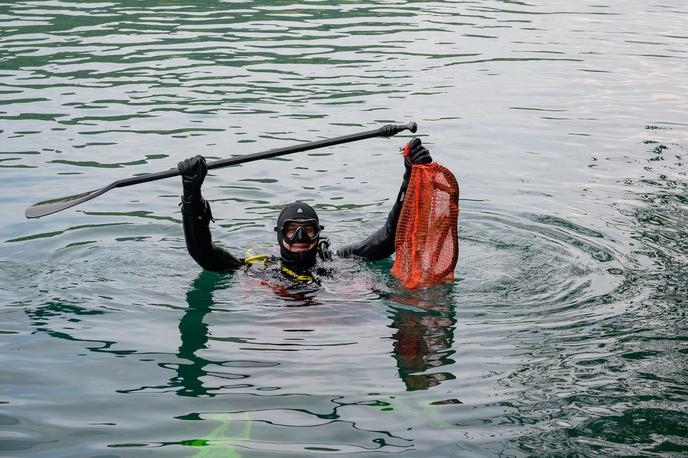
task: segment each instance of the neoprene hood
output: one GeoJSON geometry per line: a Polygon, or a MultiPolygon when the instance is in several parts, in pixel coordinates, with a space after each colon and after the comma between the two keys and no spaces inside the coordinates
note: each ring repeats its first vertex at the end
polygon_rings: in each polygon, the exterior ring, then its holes
{"type": "MultiPolygon", "coordinates": [[[[288,263],[297,264],[301,266],[308,267],[315,263],[318,249],[318,235],[314,241],[316,242],[314,246],[311,250],[302,252],[294,252],[286,248],[283,243],[284,239],[283,228],[289,222],[310,221],[314,222],[317,228],[321,228],[318,216],[314,209],[309,205],[301,201],[297,201],[284,207],[278,217],[277,225],[275,228],[280,249],[280,254],[283,261],[288,263]]],[[[302,243],[313,243],[309,240],[295,240],[295,242],[302,243]]],[[[305,233],[302,228],[298,230],[303,234],[305,233]]]]}

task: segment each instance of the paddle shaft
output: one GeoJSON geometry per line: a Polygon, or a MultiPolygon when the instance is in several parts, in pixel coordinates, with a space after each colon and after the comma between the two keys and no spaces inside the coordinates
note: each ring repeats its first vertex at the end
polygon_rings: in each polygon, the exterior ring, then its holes
{"type": "MultiPolygon", "coordinates": [[[[380,128],[355,134],[348,135],[269,150],[267,151],[223,159],[207,163],[207,169],[209,170],[265,159],[311,150],[356,141],[377,137],[389,137],[407,129],[416,133],[417,127],[415,121],[404,125],[387,125],[380,128]]],[[[114,187],[124,187],[172,177],[180,175],[179,169],[170,169],[170,170],[119,180],[113,183],[114,187]]]]}
{"type": "MultiPolygon", "coordinates": [[[[389,137],[405,130],[415,133],[417,129],[415,121],[404,125],[387,125],[377,129],[359,133],[275,149],[263,152],[229,158],[207,163],[207,169],[213,169],[218,168],[305,151],[375,137],[389,137]]],[[[25,217],[30,218],[37,218],[58,212],[96,198],[114,188],[129,186],[181,175],[177,168],[162,172],[149,174],[115,181],[99,189],[80,194],[42,201],[32,205],[25,210],[25,217]]]]}

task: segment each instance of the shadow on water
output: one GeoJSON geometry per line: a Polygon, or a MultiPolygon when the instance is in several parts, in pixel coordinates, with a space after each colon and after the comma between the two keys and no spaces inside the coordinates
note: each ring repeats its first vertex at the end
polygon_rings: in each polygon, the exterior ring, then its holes
{"type": "MultiPolygon", "coordinates": [[[[454,308],[451,299],[453,286],[449,285],[414,292],[402,291],[382,293],[381,297],[393,302],[388,308],[391,328],[395,329],[392,339],[392,354],[397,363],[398,374],[407,390],[424,390],[456,377],[449,372],[426,372],[455,363],[451,358],[455,324],[454,308]],[[411,306],[406,308],[397,304],[405,304],[411,306]]],[[[205,359],[197,354],[205,348],[209,338],[209,326],[203,321],[214,308],[215,304],[213,297],[215,293],[228,287],[227,276],[203,271],[195,280],[186,294],[187,308],[179,323],[181,343],[177,356],[184,362],[177,365],[175,378],[170,380],[170,386],[179,387],[177,394],[181,396],[214,396],[215,388],[205,387],[201,379],[208,373],[207,366],[224,363],[205,359]]],[[[314,298],[307,296],[302,299],[307,306],[313,306],[314,298]]],[[[249,375],[233,374],[232,378],[243,379],[249,375]]],[[[299,306],[292,303],[292,297],[288,306],[299,306]]],[[[279,365],[279,361],[272,364],[279,365]]]]}
{"type": "Polygon", "coordinates": [[[453,380],[456,376],[450,372],[427,372],[431,369],[435,369],[453,364],[455,360],[451,359],[453,341],[454,319],[453,314],[449,309],[419,312],[400,309],[394,311],[391,327],[395,328],[397,332],[393,335],[394,355],[397,365],[399,376],[403,381],[407,390],[424,390],[440,384],[443,380],[453,380]]]}
{"type": "MultiPolygon", "coordinates": [[[[263,422],[279,427],[288,425],[287,417],[299,415],[312,426],[327,430],[329,425],[344,424],[348,429],[349,421],[341,410],[362,406],[373,409],[386,408],[392,410],[387,403],[355,401],[349,402],[337,395],[328,401],[330,410],[317,412],[308,406],[318,404],[317,395],[296,395],[296,399],[305,396],[309,399],[303,407],[289,407],[289,414],[278,406],[284,401],[257,399],[250,401],[245,409],[235,410],[238,405],[246,404],[236,399],[232,404],[235,408],[230,412],[217,413],[209,412],[188,414],[178,418],[184,420],[203,421],[218,424],[211,432],[200,438],[160,444],[164,446],[184,445],[200,449],[194,457],[217,456],[242,456],[243,450],[270,450],[270,444],[252,437],[252,431],[264,429],[263,422]],[[269,420],[273,414],[279,415],[273,420],[269,420]],[[265,405],[261,410],[258,404],[265,405]]],[[[393,328],[399,330],[394,335],[393,354],[398,363],[399,375],[409,390],[426,389],[445,379],[454,378],[449,374],[422,374],[426,369],[436,367],[453,361],[443,358],[442,353],[450,353],[452,339],[446,337],[450,322],[449,311],[445,305],[427,309],[417,295],[409,295],[402,300],[407,303],[412,302],[413,310],[391,307],[393,328]]],[[[205,359],[198,354],[207,348],[210,331],[205,319],[217,306],[214,295],[228,287],[227,275],[201,272],[186,293],[187,308],[179,323],[181,342],[177,355],[182,362],[176,366],[176,376],[170,380],[169,386],[177,387],[176,395],[187,397],[214,397],[222,394],[221,387],[209,386],[203,382],[204,377],[212,372],[208,367],[230,363],[205,359]]],[[[411,447],[408,440],[386,431],[372,430],[351,424],[359,434],[378,436],[371,441],[372,448],[340,443],[341,439],[328,446],[319,440],[312,445],[304,445],[303,450],[311,453],[362,452],[384,447],[402,450],[411,447]]],[[[245,362],[239,366],[249,367],[258,366],[265,368],[279,366],[279,362],[245,362]]],[[[230,378],[243,379],[251,375],[235,374],[230,378]]],[[[313,306],[312,298],[306,297],[304,306],[313,306]]],[[[287,307],[293,307],[294,297],[290,297],[287,307]]],[[[283,442],[281,448],[290,447],[283,442]]],[[[276,296],[285,299],[277,291],[276,296]]]]}
{"type": "MultiPolygon", "coordinates": [[[[388,352],[395,360],[399,377],[407,391],[425,390],[456,377],[450,371],[436,372],[440,367],[452,365],[455,319],[453,300],[454,285],[447,285],[416,291],[403,291],[388,274],[389,262],[366,264],[357,268],[357,273],[368,272],[371,278],[361,284],[368,286],[379,281],[380,289],[369,294],[379,297],[369,305],[379,304],[386,313],[393,332],[388,338],[384,333],[377,338],[391,339],[388,352]]],[[[156,362],[157,366],[176,372],[166,385],[146,385],[132,389],[120,388],[115,391],[121,394],[152,391],[163,392],[172,389],[179,396],[195,398],[214,397],[227,393],[226,389],[256,389],[247,380],[251,378],[250,368],[264,368],[280,366],[279,360],[250,361],[243,357],[228,362],[217,351],[207,352],[211,333],[208,321],[213,312],[228,312],[227,296],[215,299],[225,291],[238,292],[240,288],[233,282],[235,276],[202,271],[185,291],[186,306],[178,324],[180,344],[176,353],[177,362],[156,362]],[[228,373],[225,367],[247,367],[248,371],[234,370],[228,373]],[[221,384],[228,380],[234,381],[232,385],[221,384]]],[[[80,302],[76,297],[65,296],[48,301],[37,307],[26,307],[25,312],[31,319],[31,324],[37,331],[62,340],[79,343],[87,350],[97,353],[108,353],[119,357],[149,355],[149,362],[167,358],[164,354],[147,352],[131,341],[119,341],[115,338],[83,338],[84,330],[92,327],[85,319],[98,316],[106,320],[110,310],[80,302]],[[128,349],[116,348],[129,345],[128,349]]],[[[309,296],[302,299],[303,304],[311,307],[327,304],[328,300],[337,300],[330,283],[321,292],[325,298],[315,301],[309,296]]],[[[259,285],[263,292],[274,298],[276,307],[298,307],[294,297],[286,299],[266,286],[259,285]]],[[[251,339],[222,335],[220,339],[246,343],[251,339]]],[[[355,289],[351,297],[361,292],[355,289]]],[[[242,280],[251,280],[243,275],[242,280]]]]}
{"type": "Polygon", "coordinates": [[[213,292],[227,287],[226,276],[203,271],[196,279],[186,295],[186,299],[188,306],[179,323],[179,330],[181,341],[177,356],[183,362],[177,365],[177,376],[169,381],[172,387],[179,387],[177,394],[181,396],[212,396],[203,385],[202,379],[206,374],[205,366],[214,363],[201,357],[196,353],[207,347],[209,328],[203,318],[213,309],[213,292]]]}
{"type": "MultiPolygon", "coordinates": [[[[407,391],[425,390],[455,377],[448,371],[429,373],[454,362],[451,358],[455,320],[451,296],[453,285],[412,292],[401,291],[389,274],[390,263],[362,263],[352,260],[339,260],[344,277],[324,281],[315,301],[282,297],[241,271],[229,276],[202,271],[189,285],[178,285],[176,268],[168,270],[151,259],[151,269],[158,265],[162,270],[148,280],[145,297],[138,285],[131,287],[132,277],[122,270],[139,242],[127,241],[124,250],[121,243],[99,243],[97,251],[83,252],[83,247],[63,248],[61,243],[53,243],[53,250],[61,256],[55,268],[34,273],[35,282],[51,290],[50,298],[27,291],[22,308],[35,332],[60,341],[55,345],[42,340],[48,349],[65,345],[70,355],[86,356],[92,367],[99,367],[105,380],[116,367],[138,366],[137,374],[108,383],[107,397],[134,394],[173,395],[196,400],[211,398],[224,401],[217,410],[188,409],[193,413],[169,415],[166,419],[209,420],[192,429],[202,431],[219,421],[218,427],[205,438],[173,442],[155,441],[149,430],[142,442],[151,445],[199,445],[204,441],[227,446],[238,425],[254,424],[246,434],[262,435],[268,420],[276,424],[267,430],[310,423],[329,434],[334,448],[356,452],[385,447],[409,448],[409,439],[371,425],[364,427],[351,420],[351,410],[372,411],[387,417],[400,411],[413,411],[417,406],[398,401],[390,407],[388,395],[398,392],[392,377],[380,378],[384,394],[366,394],[367,384],[354,385],[354,394],[339,384],[331,388],[322,384],[330,370],[349,365],[366,377],[382,377],[374,371],[370,372],[368,356],[350,362],[346,345],[363,338],[362,325],[371,325],[380,333],[367,338],[372,342],[384,342],[384,346],[370,353],[379,354],[381,362],[392,357],[397,365],[398,380],[407,391]],[[275,351],[298,351],[302,355],[329,348],[343,350],[321,356],[324,366],[313,368],[317,393],[302,394],[309,386],[281,388],[273,375],[290,369],[273,369],[287,362],[275,351]],[[265,309],[276,317],[264,331],[247,329],[261,320],[265,309]],[[289,327],[294,331],[308,332],[299,347],[290,347],[289,327]],[[159,292],[168,288],[169,303],[139,303],[141,297],[161,301],[159,292]],[[306,317],[307,323],[284,321],[283,314],[306,317]],[[251,352],[262,345],[271,351],[258,358],[251,352]],[[342,433],[350,436],[345,447],[336,438],[342,433]],[[167,379],[160,379],[161,369],[175,373],[167,379]],[[98,279],[91,286],[84,275],[98,279]],[[241,314],[239,324],[230,318],[241,314]],[[335,360],[344,355],[345,362],[335,360]]],[[[137,445],[110,438],[107,442],[114,447],[133,447],[137,445]]],[[[137,402],[134,395],[120,402],[124,406],[137,402]]],[[[93,235],[104,229],[99,227],[83,228],[93,235]]],[[[319,444],[321,440],[311,436],[305,443],[319,444]]],[[[141,271],[134,271],[134,278],[145,281],[141,271]]],[[[306,373],[295,377],[305,380],[313,376],[306,373]]],[[[63,235],[53,237],[62,242],[63,235]]]]}
{"type": "MultiPolygon", "coordinates": [[[[457,377],[449,371],[437,372],[440,367],[452,365],[456,362],[452,359],[456,321],[454,300],[456,296],[455,285],[441,285],[419,290],[404,290],[385,273],[377,265],[375,269],[381,285],[387,276],[387,287],[379,291],[380,296],[388,305],[389,327],[395,330],[391,337],[393,348],[392,354],[395,359],[399,376],[408,391],[425,390],[438,385],[446,380],[452,380],[457,377]]],[[[387,268],[387,263],[381,263],[387,268]]]]}

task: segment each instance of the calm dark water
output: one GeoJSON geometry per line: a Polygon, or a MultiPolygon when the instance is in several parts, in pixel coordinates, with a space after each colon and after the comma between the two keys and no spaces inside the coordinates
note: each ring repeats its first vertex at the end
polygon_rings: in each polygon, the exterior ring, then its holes
{"type": "MultiPolygon", "coordinates": [[[[0,453],[4,456],[301,456],[402,454],[406,456],[683,456],[688,450],[688,321],[688,166],[688,6],[684,1],[416,2],[363,2],[123,1],[7,1],[0,3],[0,194],[4,216],[0,228],[0,362],[0,453]],[[387,274],[392,262],[337,261],[338,274],[313,295],[285,300],[244,272],[224,276],[201,272],[185,251],[178,206],[181,186],[173,179],[117,190],[81,206],[38,220],[25,221],[23,209],[35,202],[94,189],[123,177],[164,170],[194,153],[220,159],[413,120],[436,160],[453,170],[461,183],[460,259],[454,284],[422,291],[404,292],[387,274]]],[[[364,237],[383,223],[404,171],[397,149],[411,137],[373,140],[217,171],[206,180],[205,196],[213,202],[215,238],[239,254],[273,250],[273,223],[281,205],[298,198],[314,203],[335,247],[364,237]]]]}

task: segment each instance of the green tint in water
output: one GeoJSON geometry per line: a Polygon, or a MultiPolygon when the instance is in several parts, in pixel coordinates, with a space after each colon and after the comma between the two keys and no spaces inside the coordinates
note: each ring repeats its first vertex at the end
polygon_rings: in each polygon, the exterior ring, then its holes
{"type": "Polygon", "coordinates": [[[219,421],[220,425],[206,436],[202,438],[182,442],[182,445],[186,445],[196,447],[203,447],[203,449],[194,455],[194,458],[210,458],[214,457],[239,458],[242,456],[235,448],[235,444],[250,440],[251,426],[251,419],[243,419],[239,422],[244,425],[241,433],[233,437],[228,434],[228,430],[232,425],[233,420],[231,415],[227,414],[217,415],[208,419],[219,421]]]}

